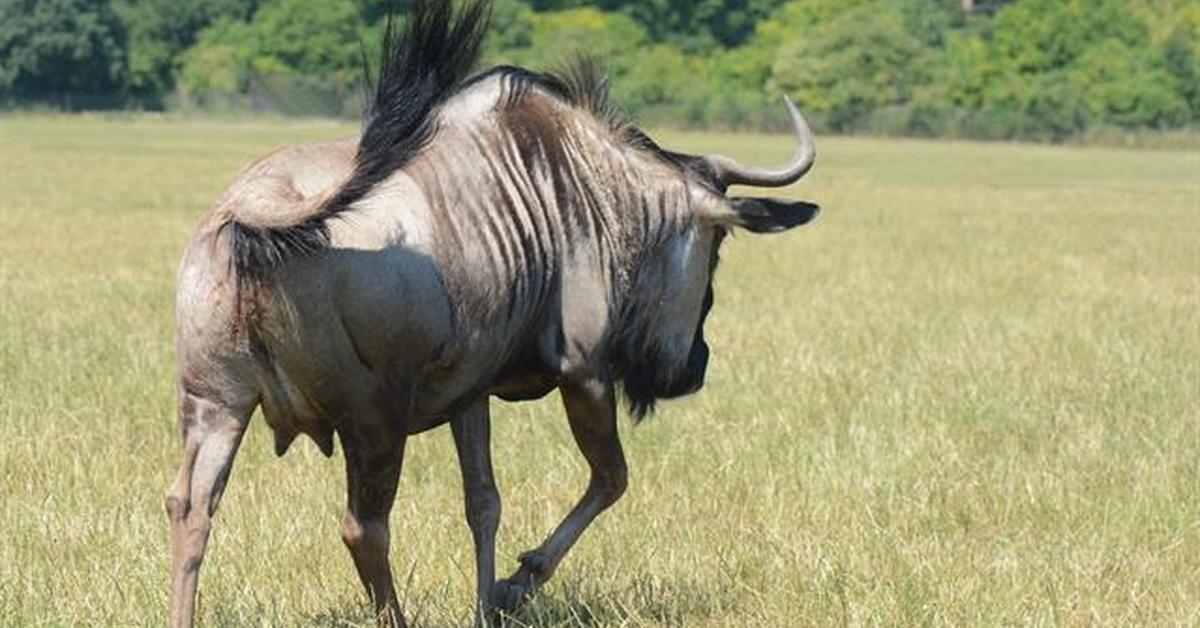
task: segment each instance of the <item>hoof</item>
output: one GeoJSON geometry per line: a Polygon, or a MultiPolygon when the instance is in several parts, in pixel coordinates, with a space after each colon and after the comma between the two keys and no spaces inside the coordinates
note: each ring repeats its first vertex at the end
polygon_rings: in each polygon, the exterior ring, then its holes
{"type": "Polygon", "coordinates": [[[525,605],[533,595],[537,588],[549,578],[554,568],[541,552],[534,550],[523,553],[519,556],[520,566],[509,578],[498,581],[494,584],[493,598],[496,609],[511,614],[515,612],[525,605]]]}
{"type": "Polygon", "coordinates": [[[521,566],[514,578],[518,575],[524,575],[530,578],[532,582],[539,584],[545,582],[552,574],[554,566],[550,564],[549,560],[538,550],[532,550],[522,553],[518,558],[521,566]]]}
{"type": "Polygon", "coordinates": [[[511,578],[495,582],[493,590],[493,597],[494,609],[506,613],[511,614],[517,611],[527,603],[533,592],[532,586],[518,582],[511,578]]]}

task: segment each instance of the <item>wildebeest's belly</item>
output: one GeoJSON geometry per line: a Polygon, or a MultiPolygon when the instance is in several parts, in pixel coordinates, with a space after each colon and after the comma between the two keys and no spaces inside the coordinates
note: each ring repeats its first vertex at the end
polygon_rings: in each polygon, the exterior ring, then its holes
{"type": "Polygon", "coordinates": [[[539,399],[554,390],[558,385],[557,378],[543,373],[527,373],[513,376],[498,382],[491,388],[490,393],[506,401],[525,401],[539,399]]]}
{"type": "MultiPolygon", "coordinates": [[[[448,422],[468,404],[478,399],[478,389],[467,391],[424,391],[417,389],[417,401],[410,416],[406,420],[406,430],[409,435],[421,433],[440,426],[448,422]]],[[[543,397],[553,391],[558,385],[557,379],[545,373],[533,372],[510,375],[486,388],[486,394],[512,402],[535,400],[543,397]]]]}
{"type": "MultiPolygon", "coordinates": [[[[434,362],[416,368],[403,359],[386,360],[371,366],[363,349],[348,330],[331,328],[325,333],[319,350],[313,345],[272,348],[259,367],[259,379],[263,386],[263,410],[268,423],[275,431],[281,454],[298,433],[310,435],[327,454],[335,432],[354,428],[356,423],[400,423],[408,434],[417,434],[443,425],[481,396],[492,395],[511,402],[541,398],[558,387],[558,377],[534,360],[496,366],[485,359],[450,366],[434,362]]],[[[407,353],[403,342],[383,350],[376,346],[371,353],[403,355],[407,353]]]]}

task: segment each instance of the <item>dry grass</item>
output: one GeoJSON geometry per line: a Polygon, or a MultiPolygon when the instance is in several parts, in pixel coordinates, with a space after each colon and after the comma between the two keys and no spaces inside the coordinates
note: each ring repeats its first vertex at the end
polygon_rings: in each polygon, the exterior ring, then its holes
{"type": "MultiPolygon", "coordinates": [[[[688,401],[664,405],[656,419],[635,430],[623,424],[633,477],[629,494],[589,532],[521,622],[530,625],[1199,625],[1200,609],[1200,154],[986,144],[829,139],[822,144],[822,165],[797,192],[828,208],[817,224],[777,238],[738,236],[726,246],[709,333],[715,355],[707,389],[688,401]]],[[[162,494],[177,463],[171,336],[172,275],[189,229],[207,205],[251,157],[294,140],[354,133],[353,126],[17,116],[0,120],[0,625],[161,625],[165,619],[167,560],[162,494]]],[[[201,615],[205,625],[355,625],[367,620],[350,561],[338,538],[343,496],[341,465],[303,443],[284,459],[273,459],[268,431],[256,421],[243,448],[218,520],[202,584],[201,615]]],[[[413,440],[394,513],[394,563],[418,626],[463,625],[471,605],[473,569],[449,434],[443,430],[413,440]]],[[[562,517],[585,484],[585,471],[555,402],[496,406],[496,461],[506,508],[499,549],[501,564],[511,565],[562,517]]],[[[673,146],[729,152],[762,163],[784,158],[787,142],[754,136],[679,135],[662,139],[673,146]]]]}

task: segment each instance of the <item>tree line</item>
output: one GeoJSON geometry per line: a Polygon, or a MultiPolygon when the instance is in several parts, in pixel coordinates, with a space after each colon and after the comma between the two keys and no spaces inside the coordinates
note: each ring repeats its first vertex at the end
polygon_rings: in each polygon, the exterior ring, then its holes
{"type": "MultiPolygon", "coordinates": [[[[820,128],[840,132],[1000,138],[1062,139],[1098,129],[1174,129],[1200,124],[1200,3],[1189,0],[496,0],[486,62],[550,68],[581,52],[597,55],[609,66],[615,98],[641,122],[685,127],[766,128],[783,122],[777,99],[784,92],[797,100],[820,128]]],[[[0,0],[0,101],[8,106],[42,105],[63,108],[265,108],[290,113],[351,115],[357,112],[364,52],[373,50],[390,9],[405,7],[399,0],[0,0]]]]}

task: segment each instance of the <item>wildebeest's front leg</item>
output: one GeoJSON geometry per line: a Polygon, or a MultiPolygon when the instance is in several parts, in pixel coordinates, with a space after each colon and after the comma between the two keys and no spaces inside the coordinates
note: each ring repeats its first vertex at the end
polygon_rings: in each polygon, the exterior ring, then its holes
{"type": "Polygon", "coordinates": [[[495,539],[501,513],[501,501],[495,483],[490,452],[490,417],[487,397],[473,404],[464,412],[450,421],[463,479],[466,519],[472,533],[475,549],[478,594],[476,614],[476,625],[484,625],[491,622],[495,607],[493,592],[495,580],[495,539]]]}
{"type": "Polygon", "coordinates": [[[388,520],[395,496],[403,459],[406,435],[382,430],[363,429],[339,433],[345,454],[347,478],[348,501],[343,530],[343,539],[351,555],[360,578],[384,625],[402,627],[406,624],[396,596],[389,560],[390,533],[388,520]]]}
{"type": "Polygon", "coordinates": [[[170,600],[170,625],[175,628],[185,628],[193,625],[199,574],[211,528],[212,518],[216,511],[230,472],[235,455],[245,430],[252,406],[235,408],[183,392],[180,402],[180,421],[183,437],[183,454],[179,471],[165,498],[165,504],[171,523],[170,542],[172,561],[170,600]]]}
{"type": "Polygon", "coordinates": [[[564,382],[560,388],[573,435],[591,470],[591,478],[585,494],[564,520],[537,549],[527,552],[520,557],[521,565],[513,575],[497,584],[495,595],[499,605],[508,610],[516,608],[550,577],[567,552],[597,515],[616,502],[626,488],[627,476],[626,465],[618,434],[614,393],[611,382],[592,379],[580,382],[564,382]]]}

